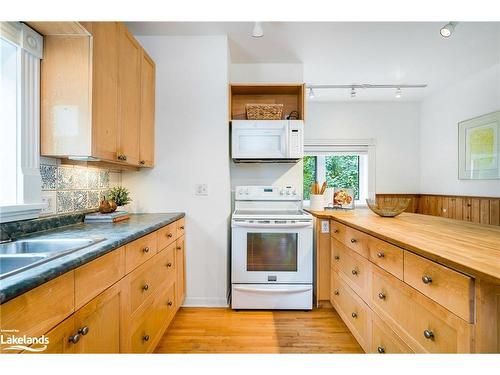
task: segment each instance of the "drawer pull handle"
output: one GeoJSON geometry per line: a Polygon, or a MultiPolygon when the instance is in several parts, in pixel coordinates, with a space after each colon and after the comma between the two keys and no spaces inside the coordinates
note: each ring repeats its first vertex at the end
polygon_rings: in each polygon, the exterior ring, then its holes
{"type": "Polygon", "coordinates": [[[139,163],[142,165],[146,164],[145,163],[145,160],[141,160],[139,163]]]}
{"type": "Polygon", "coordinates": [[[383,292],[380,292],[378,295],[379,299],[385,300],[386,296],[383,292]]]}
{"type": "Polygon", "coordinates": [[[181,226],[180,229],[183,230],[184,230],[184,226],[181,226]]]}
{"type": "Polygon", "coordinates": [[[382,252],[378,252],[377,255],[378,258],[384,258],[385,256],[386,255],[382,252]]]}
{"type": "Polygon", "coordinates": [[[430,276],[424,275],[422,278],[422,280],[424,284],[428,284],[432,283],[432,278],[430,276]]]}
{"type": "Polygon", "coordinates": [[[147,334],[143,336],[143,340],[147,342],[149,339],[150,338],[149,335],[148,336],[147,334]]]}
{"type": "Polygon", "coordinates": [[[172,301],[168,301],[167,305],[170,306],[174,305],[173,304],[173,302],[172,301]]]}
{"type": "Polygon", "coordinates": [[[334,229],[333,232],[333,233],[337,233],[340,231],[338,229],[334,229]]]}
{"type": "Polygon", "coordinates": [[[350,242],[352,243],[356,243],[358,241],[354,238],[351,238],[350,242]]]}
{"type": "Polygon", "coordinates": [[[383,354],[385,353],[385,349],[384,347],[378,346],[377,349],[378,353],[383,354]]]}
{"type": "Polygon", "coordinates": [[[143,248],[143,252],[146,253],[148,253],[150,249],[149,250],[149,246],[148,248],[147,246],[143,248]]]}
{"type": "Polygon", "coordinates": [[[354,312],[351,314],[352,318],[357,318],[357,316],[358,316],[356,312],[354,312]]]}
{"type": "Polygon", "coordinates": [[[80,335],[78,334],[74,334],[76,335],[69,336],[69,342],[73,343],[74,344],[78,343],[80,339],[80,335]]]}
{"type": "Polygon", "coordinates": [[[335,295],[339,295],[339,291],[337,290],[335,290],[334,293],[335,295]]]}
{"type": "Polygon", "coordinates": [[[172,266],[172,263],[168,262],[170,263],[167,263],[166,267],[169,268],[172,266]]]}
{"type": "Polygon", "coordinates": [[[358,275],[359,271],[356,269],[352,269],[351,273],[356,276],[358,275]]]}
{"type": "Polygon", "coordinates": [[[169,238],[173,237],[173,234],[172,233],[168,233],[167,236],[169,238]]]}
{"type": "Polygon", "coordinates": [[[147,284],[145,284],[142,289],[145,291],[147,291],[149,289],[149,285],[147,284]]]}
{"type": "Polygon", "coordinates": [[[334,258],[335,260],[339,260],[341,258],[337,255],[335,255],[334,258]]]}
{"type": "Polygon", "coordinates": [[[85,326],[81,328],[78,331],[78,333],[82,335],[83,336],[87,334],[88,334],[89,330],[88,326],[85,326]]]}
{"type": "Polygon", "coordinates": [[[176,248],[177,250],[181,250],[183,248],[181,246],[177,246],[176,248]]]}
{"type": "Polygon", "coordinates": [[[434,340],[435,335],[434,335],[433,331],[429,330],[424,330],[424,336],[427,340],[428,339],[434,340]]]}

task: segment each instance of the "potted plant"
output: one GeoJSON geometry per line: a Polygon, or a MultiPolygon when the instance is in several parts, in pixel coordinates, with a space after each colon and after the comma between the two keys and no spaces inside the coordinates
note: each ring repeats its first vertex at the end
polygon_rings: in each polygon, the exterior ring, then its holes
{"type": "Polygon", "coordinates": [[[111,187],[108,197],[111,200],[115,202],[118,207],[124,206],[128,204],[132,201],[129,190],[121,186],[117,186],[112,188],[111,187]]]}

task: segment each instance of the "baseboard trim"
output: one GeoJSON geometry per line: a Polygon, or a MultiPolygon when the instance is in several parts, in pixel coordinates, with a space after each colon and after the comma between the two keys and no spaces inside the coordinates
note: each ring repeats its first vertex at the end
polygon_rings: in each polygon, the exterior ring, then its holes
{"type": "Polygon", "coordinates": [[[186,298],[182,306],[183,307],[228,307],[227,299],[225,298],[215,298],[195,297],[186,297],[186,298]]]}

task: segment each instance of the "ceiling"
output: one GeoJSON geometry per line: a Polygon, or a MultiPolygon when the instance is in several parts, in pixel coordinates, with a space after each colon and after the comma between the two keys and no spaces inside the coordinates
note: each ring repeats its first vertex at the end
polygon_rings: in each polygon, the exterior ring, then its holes
{"type": "Polygon", "coordinates": [[[429,22],[263,22],[264,38],[251,38],[253,23],[249,22],[133,22],[127,23],[134,35],[228,35],[232,63],[303,63],[303,78],[307,84],[351,84],[355,83],[394,84],[427,83],[429,88],[403,90],[402,98],[395,99],[395,89],[358,89],[356,99],[350,99],[350,90],[315,90],[315,101],[332,100],[339,101],[350,100],[365,101],[384,100],[418,101],[437,90],[500,62],[500,22],[462,22],[458,24],[452,37],[445,39],[440,36],[439,31],[446,22],[429,22]]]}

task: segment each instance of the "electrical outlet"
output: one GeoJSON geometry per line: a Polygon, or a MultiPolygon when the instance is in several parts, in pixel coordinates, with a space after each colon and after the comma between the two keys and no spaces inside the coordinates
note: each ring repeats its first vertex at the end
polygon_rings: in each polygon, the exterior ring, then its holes
{"type": "Polygon", "coordinates": [[[56,192],[54,191],[42,191],[42,195],[41,197],[42,203],[46,203],[47,205],[46,207],[42,209],[41,214],[44,215],[55,214],[56,212],[56,192]]]}
{"type": "Polygon", "coordinates": [[[195,195],[200,196],[207,196],[208,194],[208,188],[207,184],[195,184],[195,195]]]}
{"type": "Polygon", "coordinates": [[[329,221],[327,220],[322,220],[321,223],[321,233],[329,233],[329,221]]]}

